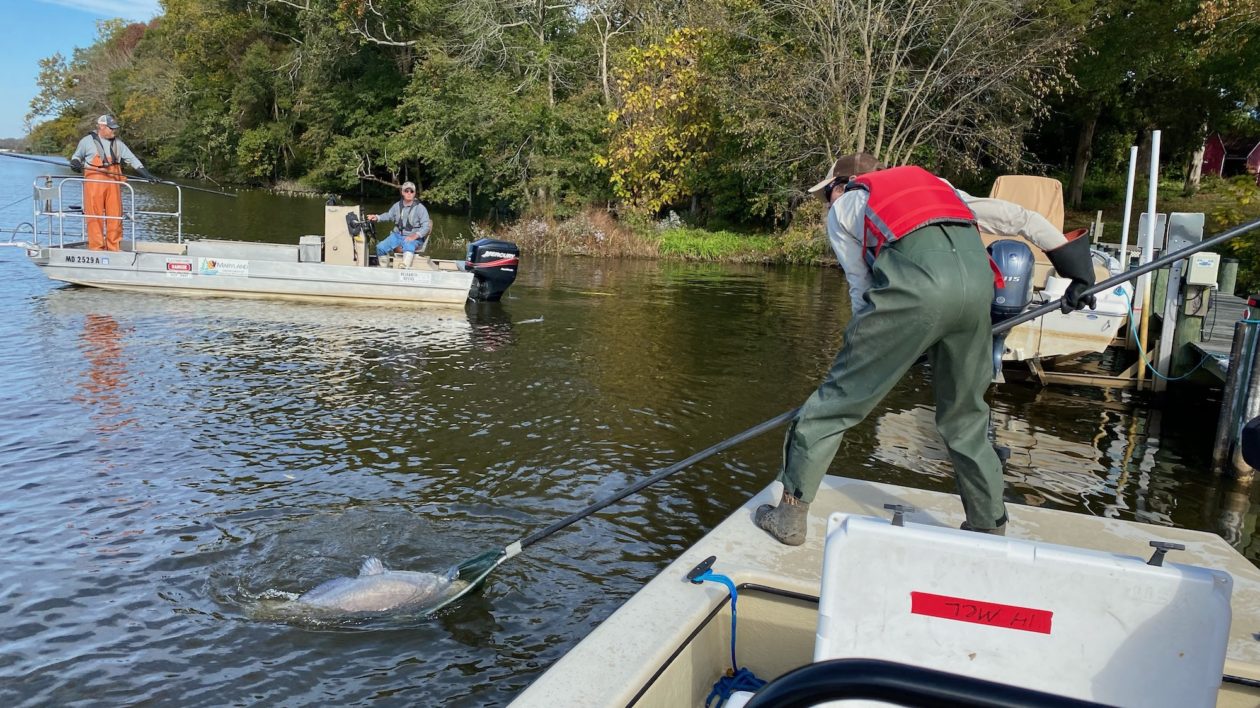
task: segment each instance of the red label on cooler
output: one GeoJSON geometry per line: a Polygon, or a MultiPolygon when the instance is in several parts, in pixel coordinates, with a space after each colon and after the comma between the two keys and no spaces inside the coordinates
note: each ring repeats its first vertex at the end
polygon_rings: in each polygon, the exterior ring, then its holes
{"type": "Polygon", "coordinates": [[[1010,629],[1047,634],[1051,633],[1053,612],[1037,609],[920,592],[911,592],[911,613],[921,615],[1010,629]]]}

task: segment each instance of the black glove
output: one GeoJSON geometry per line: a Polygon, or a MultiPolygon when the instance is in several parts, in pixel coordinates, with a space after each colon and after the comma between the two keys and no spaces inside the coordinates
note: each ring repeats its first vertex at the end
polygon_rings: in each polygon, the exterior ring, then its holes
{"type": "Polygon", "coordinates": [[[83,164],[81,160],[77,158],[72,158],[69,163],[69,165],[72,171],[81,175],[83,171],[83,164]]]}
{"type": "Polygon", "coordinates": [[[160,180],[151,173],[144,167],[139,167],[136,171],[138,175],[147,181],[151,183],[158,183],[160,180]]]}
{"type": "Polygon", "coordinates": [[[1096,309],[1096,295],[1084,295],[1084,292],[1095,284],[1095,278],[1091,253],[1085,229],[1080,229],[1064,235],[1068,240],[1067,244],[1046,252],[1058,276],[1068,278],[1072,281],[1067,288],[1061,306],[1061,311],[1066,314],[1074,310],[1079,310],[1087,306],[1091,309],[1096,309]]]}

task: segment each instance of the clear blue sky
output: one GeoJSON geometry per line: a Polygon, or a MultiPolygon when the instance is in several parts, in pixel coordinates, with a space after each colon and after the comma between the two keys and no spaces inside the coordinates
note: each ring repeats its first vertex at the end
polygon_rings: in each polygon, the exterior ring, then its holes
{"type": "Polygon", "coordinates": [[[97,34],[96,25],[99,20],[119,17],[132,21],[147,21],[160,11],[159,0],[6,0],[1,15],[5,35],[3,57],[0,61],[0,137],[19,137],[25,134],[24,117],[35,94],[39,60],[59,51],[68,58],[76,47],[90,46],[97,34]]]}

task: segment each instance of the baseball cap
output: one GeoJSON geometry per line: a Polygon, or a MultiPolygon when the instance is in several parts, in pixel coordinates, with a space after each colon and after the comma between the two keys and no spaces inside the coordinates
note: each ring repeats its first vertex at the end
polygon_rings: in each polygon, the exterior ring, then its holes
{"type": "Polygon", "coordinates": [[[416,186],[412,181],[405,181],[401,186],[400,190],[405,190],[409,189],[415,192],[416,186]]]}
{"type": "Polygon", "coordinates": [[[839,177],[850,177],[882,169],[883,165],[878,159],[868,153],[857,153],[842,156],[833,162],[825,178],[807,191],[811,193],[817,193],[839,177]]]}
{"type": "Polygon", "coordinates": [[[106,114],[100,116],[97,121],[97,124],[103,124],[110,128],[115,130],[119,128],[119,125],[111,115],[106,114]]]}

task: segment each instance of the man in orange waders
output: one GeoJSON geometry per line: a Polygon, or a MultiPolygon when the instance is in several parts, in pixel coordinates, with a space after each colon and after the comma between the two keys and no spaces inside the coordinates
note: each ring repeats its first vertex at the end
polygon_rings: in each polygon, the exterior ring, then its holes
{"type": "Polygon", "coordinates": [[[150,182],[158,181],[143,165],[127,146],[115,136],[119,126],[111,115],[103,115],[98,118],[97,130],[81,139],[70,161],[71,169],[80,174],[86,171],[83,191],[88,243],[88,249],[119,251],[123,232],[122,213],[122,187],[109,182],[125,182],[126,178],[122,173],[122,161],[126,162],[142,177],[150,182]]]}

